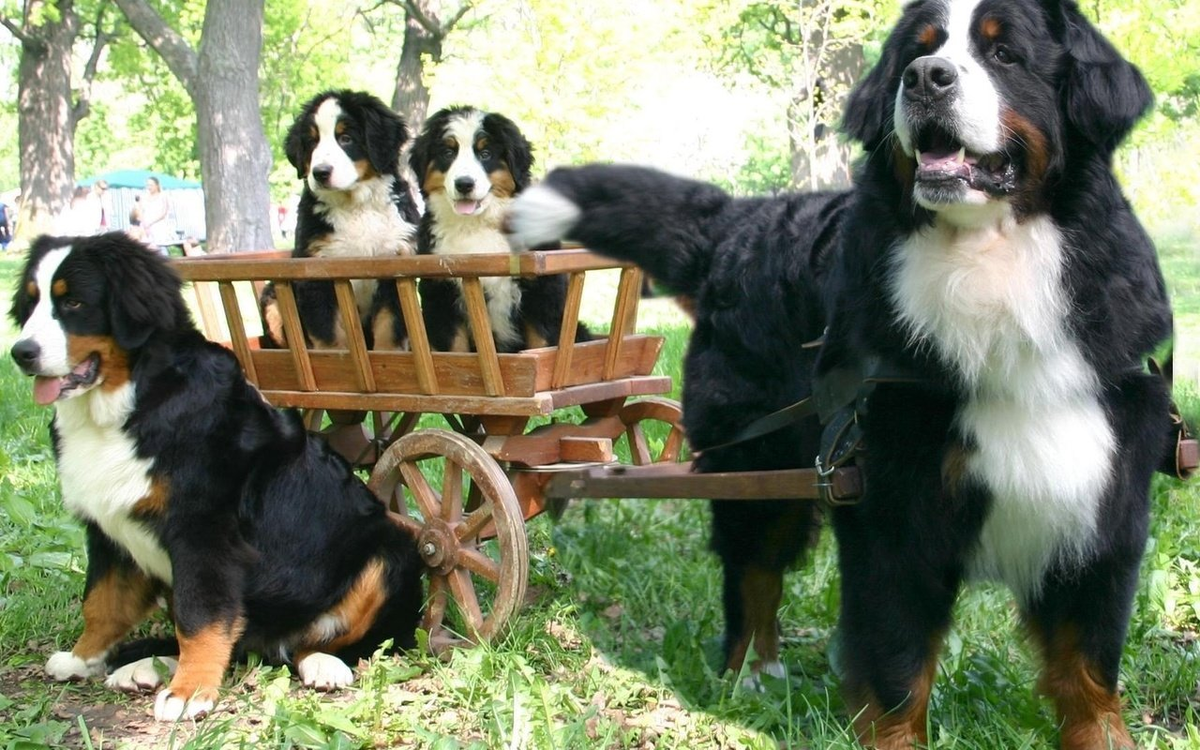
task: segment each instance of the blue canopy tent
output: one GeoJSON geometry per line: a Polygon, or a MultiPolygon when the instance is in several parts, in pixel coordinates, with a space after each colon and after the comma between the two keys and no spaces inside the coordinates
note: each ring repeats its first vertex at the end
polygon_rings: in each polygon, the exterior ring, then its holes
{"type": "Polygon", "coordinates": [[[179,240],[190,236],[202,241],[206,238],[206,231],[203,190],[201,183],[183,179],[159,172],[129,169],[110,172],[93,176],[78,182],[82,186],[89,187],[99,180],[104,180],[108,185],[113,215],[108,220],[109,229],[126,229],[129,225],[129,215],[135,204],[135,199],[142,194],[148,177],[156,177],[170,204],[173,221],[179,240]]]}

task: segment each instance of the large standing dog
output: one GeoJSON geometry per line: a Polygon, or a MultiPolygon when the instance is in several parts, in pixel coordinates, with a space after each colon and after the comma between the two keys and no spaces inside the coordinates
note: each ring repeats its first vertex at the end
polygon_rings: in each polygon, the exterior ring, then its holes
{"type": "MultiPolygon", "coordinates": [[[[400,153],[409,136],[404,120],[377,98],[364,92],[344,90],[323,92],[307,102],[286,135],[285,152],[304,184],[298,208],[293,258],[391,257],[414,254],[419,213],[402,172],[400,153]]],[[[401,349],[408,343],[395,285],[369,279],[352,282],[368,346],[378,349],[401,349]]],[[[334,287],[332,281],[305,281],[294,283],[299,313],[307,336],[316,347],[344,348],[347,337],[338,315],[334,287]]],[[[277,344],[283,342],[282,325],[274,308],[273,289],[267,287],[262,302],[267,331],[277,344]]]]}
{"type": "MultiPolygon", "coordinates": [[[[1061,745],[1071,750],[1134,746],[1120,715],[1117,671],[1148,526],[1148,481],[1169,445],[1168,394],[1164,382],[1144,370],[1145,357],[1171,333],[1171,315],[1154,250],[1109,169],[1112,152],[1152,101],[1145,81],[1068,1],[928,0],[908,4],[875,69],[854,89],[844,126],[866,148],[855,190],[846,196],[735,201],[712,187],[637,169],[595,167],[555,172],[518,202],[509,221],[523,243],[564,236],[641,264],[662,281],[696,297],[697,319],[687,361],[684,419],[695,448],[712,446],[759,413],[742,413],[745,390],[806,392],[812,361],[796,345],[822,333],[821,294],[831,298],[830,326],[815,371],[820,391],[878,373],[905,376],[863,392],[858,415],[867,448],[861,463],[866,490],[859,504],[834,510],[843,586],[840,624],[847,696],[860,740],[879,748],[907,748],[926,739],[926,711],[940,646],[960,586],[971,577],[1007,583],[1045,662],[1040,688],[1054,701],[1062,723],[1061,745]],[[770,364],[789,359],[794,373],[770,364]]],[[[729,578],[742,558],[758,560],[798,542],[788,525],[757,526],[717,507],[714,535],[729,578]],[[730,548],[729,528],[748,535],[730,548]]],[[[740,594],[746,610],[777,597],[777,577],[741,574],[740,594]]],[[[702,454],[702,471],[723,462],[742,447],[702,454]]],[[[726,610],[735,619],[738,595],[727,586],[726,610]]],[[[800,462],[810,460],[812,444],[798,441],[800,462]]]]}
{"type": "MultiPolygon", "coordinates": [[[[502,115],[462,106],[443,109],[428,118],[412,149],[410,164],[419,182],[427,207],[420,226],[418,249],[419,253],[449,255],[508,252],[509,247],[500,225],[513,198],[531,184],[532,147],[514,123],[502,115]]],[[[566,278],[558,275],[529,278],[497,277],[482,279],[490,322],[497,349],[506,353],[558,343],[567,285],[566,278]]],[[[474,348],[459,280],[427,278],[420,285],[424,315],[432,348],[443,351],[469,351],[474,348]]],[[[576,340],[589,338],[582,324],[577,328],[576,340]]]]}
{"type": "MultiPolygon", "coordinates": [[[[421,603],[420,564],[412,538],[388,520],[384,507],[323,441],[307,435],[297,414],[273,410],[246,380],[230,351],[205,340],[192,324],[181,297],[179,278],[158,258],[122,234],[37,240],[17,289],[11,314],[23,330],[11,353],[22,370],[34,378],[34,400],[56,408],[52,430],[64,505],[87,525],[88,565],[83,606],[84,632],[71,650],[52,654],[45,667],[52,680],[68,680],[103,675],[112,648],[151,611],[159,595],[170,595],[180,654],[173,680],[156,696],[155,717],[162,721],[210,711],[231,655],[241,646],[294,664],[303,683],[325,689],[349,685],[353,675],[342,659],[357,660],[391,637],[398,647],[412,646],[421,603]]],[[[106,682],[124,690],[157,686],[157,672],[144,661],[121,667],[106,682]]]]}

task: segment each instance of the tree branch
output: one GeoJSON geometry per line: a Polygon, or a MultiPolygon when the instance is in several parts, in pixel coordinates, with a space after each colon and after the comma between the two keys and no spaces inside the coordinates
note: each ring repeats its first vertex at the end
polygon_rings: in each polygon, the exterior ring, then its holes
{"type": "Polygon", "coordinates": [[[98,64],[104,48],[114,35],[113,31],[106,31],[104,27],[104,19],[109,7],[109,0],[102,0],[97,9],[96,17],[94,22],[95,34],[93,47],[84,68],[82,76],[82,83],[77,100],[72,108],[72,120],[77,123],[89,114],[93,83],[98,69],[98,64]]]}
{"type": "Polygon", "coordinates": [[[436,18],[431,15],[427,15],[413,0],[401,0],[400,4],[405,9],[406,13],[416,21],[426,32],[435,37],[443,35],[442,29],[436,18]]]}
{"type": "Polygon", "coordinates": [[[23,45],[35,45],[42,41],[35,36],[28,33],[20,26],[15,23],[7,16],[0,16],[0,25],[2,25],[23,45]]]}
{"type": "Polygon", "coordinates": [[[138,35],[159,54],[167,66],[185,88],[190,96],[195,97],[199,64],[198,55],[182,35],[169,26],[161,16],[144,0],[114,0],[138,35]]]}

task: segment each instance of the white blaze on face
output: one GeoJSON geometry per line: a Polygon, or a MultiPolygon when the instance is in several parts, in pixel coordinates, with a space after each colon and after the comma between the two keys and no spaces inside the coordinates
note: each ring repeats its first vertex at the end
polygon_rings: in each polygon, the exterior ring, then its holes
{"type": "Polygon", "coordinates": [[[312,154],[309,165],[308,184],[313,191],[330,190],[346,190],[352,187],[360,178],[355,164],[338,143],[336,128],[339,119],[344,113],[336,98],[329,98],[320,104],[314,114],[314,120],[318,133],[318,143],[312,154]],[[333,170],[327,183],[323,185],[313,177],[313,170],[321,167],[329,167],[333,170]]]}
{"type": "Polygon", "coordinates": [[[23,326],[20,337],[21,341],[33,341],[40,349],[37,373],[48,376],[64,376],[71,372],[72,365],[69,361],[66,333],[53,311],[52,288],[54,275],[71,250],[70,246],[48,252],[39,262],[34,275],[39,294],[34,310],[23,326]]]}
{"type": "MultiPolygon", "coordinates": [[[[943,59],[953,65],[958,75],[958,84],[948,107],[951,120],[949,128],[969,153],[982,156],[999,151],[1003,143],[1002,134],[1000,96],[990,76],[973,53],[971,35],[977,21],[976,12],[982,0],[947,0],[944,10],[946,41],[930,55],[943,59]]],[[[903,87],[897,91],[894,120],[897,135],[905,152],[911,156],[914,152],[911,129],[906,117],[903,87]]]]}
{"type": "Polygon", "coordinates": [[[474,146],[477,136],[482,130],[485,113],[476,111],[454,117],[447,125],[444,137],[457,143],[457,155],[446,172],[445,186],[448,199],[453,202],[456,212],[460,213],[473,214],[481,209],[483,202],[490,192],[491,184],[487,173],[475,154],[474,146]],[[472,182],[470,190],[461,192],[456,188],[456,181],[468,179],[472,182]]]}

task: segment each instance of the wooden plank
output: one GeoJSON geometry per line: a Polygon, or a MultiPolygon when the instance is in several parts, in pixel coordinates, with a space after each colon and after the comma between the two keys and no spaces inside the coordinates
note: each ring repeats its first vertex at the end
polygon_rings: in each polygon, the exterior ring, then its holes
{"type": "MultiPolygon", "coordinates": [[[[605,367],[609,365],[608,357],[609,345],[606,339],[575,344],[571,367],[563,382],[555,385],[554,374],[550,372],[550,365],[555,362],[555,348],[525,350],[524,354],[538,357],[538,366],[536,390],[543,391],[601,381],[604,377],[605,367]]],[[[613,365],[610,379],[638,375],[650,375],[663,345],[663,338],[658,336],[633,335],[624,337],[619,356],[613,365]]]]}
{"type": "Polygon", "coordinates": [[[409,339],[410,347],[416,362],[416,375],[421,394],[437,395],[439,391],[437,376],[433,363],[432,354],[424,321],[417,294],[417,281],[411,278],[396,279],[397,289],[409,339]]]}
{"type": "Polygon", "coordinates": [[[201,320],[201,328],[206,338],[216,341],[224,340],[227,331],[222,327],[213,298],[213,285],[205,283],[193,283],[193,290],[201,320]]]}
{"type": "MultiPolygon", "coordinates": [[[[816,484],[818,476],[814,468],[765,471],[713,473],[694,473],[691,463],[683,464],[657,464],[639,467],[625,466],[590,467],[575,472],[564,472],[553,477],[547,484],[544,491],[547,498],[606,498],[719,499],[742,500],[776,499],[819,500],[821,496],[816,484]]],[[[834,497],[849,499],[862,495],[861,479],[857,468],[839,468],[832,475],[834,497]]]]}
{"type": "Polygon", "coordinates": [[[617,364],[620,357],[625,333],[631,310],[636,310],[637,299],[640,294],[641,274],[635,269],[626,268],[622,271],[619,282],[616,302],[608,339],[608,346],[604,368],[602,372],[602,379],[609,380],[615,377],[617,364]]]}
{"type": "Polygon", "coordinates": [[[586,437],[564,437],[560,442],[560,452],[561,460],[565,462],[598,462],[603,463],[615,461],[611,439],[586,437]]]}
{"type": "Polygon", "coordinates": [[[281,316],[288,344],[287,351],[291,358],[295,374],[298,380],[298,388],[307,391],[315,391],[317,388],[304,338],[294,294],[290,283],[285,281],[276,281],[275,287],[279,311],[281,316]]]}
{"type": "MultiPolygon", "coordinates": [[[[262,389],[270,390],[359,391],[358,379],[353,369],[348,351],[322,350],[308,352],[308,359],[313,377],[314,388],[304,388],[297,374],[290,352],[283,350],[261,350],[252,352],[262,389]]],[[[377,394],[422,394],[415,355],[408,352],[372,351],[367,354],[377,394]]],[[[440,384],[440,393],[455,396],[484,396],[488,395],[474,354],[435,353],[432,358],[434,377],[440,384]]],[[[500,375],[508,395],[516,397],[529,397],[535,394],[535,360],[526,355],[499,355],[500,375]]]]}
{"type": "Polygon", "coordinates": [[[481,281],[477,278],[463,278],[462,289],[466,302],[467,314],[487,395],[506,396],[500,372],[494,338],[491,329],[486,300],[481,281]]]}
{"type": "Polygon", "coordinates": [[[350,392],[316,392],[262,390],[263,395],[274,405],[280,407],[341,409],[353,410],[409,411],[427,413],[547,416],[556,408],[551,398],[544,394],[536,394],[531,397],[480,397],[439,395],[434,396],[379,393],[365,394],[350,392]]]}
{"type": "Polygon", "coordinates": [[[289,258],[286,253],[219,255],[174,260],[172,264],[182,278],[192,281],[209,281],[271,279],[290,281],[308,279],[425,277],[429,278],[507,276],[538,276],[627,267],[632,265],[581,250],[531,251],[512,254],[496,253],[445,256],[439,255],[400,256],[385,258],[289,258]]]}
{"type": "Polygon", "coordinates": [[[232,282],[219,282],[218,286],[224,310],[230,337],[231,346],[248,380],[257,386],[258,381],[253,359],[251,355],[246,333],[235,289],[232,282]]]}
{"type": "Polygon", "coordinates": [[[577,272],[569,275],[566,300],[562,317],[562,323],[554,365],[551,388],[561,388],[567,384],[570,373],[573,354],[584,285],[585,273],[577,272]]]}
{"type": "Polygon", "coordinates": [[[369,393],[377,391],[368,356],[368,352],[351,281],[347,279],[339,279],[334,282],[337,301],[347,339],[347,346],[354,371],[359,381],[359,389],[369,393]]]}
{"type": "Polygon", "coordinates": [[[559,408],[606,400],[612,398],[646,395],[658,395],[671,392],[671,378],[664,376],[642,376],[625,378],[604,382],[587,384],[538,394],[548,396],[555,408],[559,408]]]}

